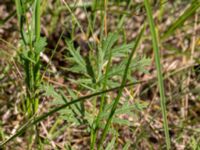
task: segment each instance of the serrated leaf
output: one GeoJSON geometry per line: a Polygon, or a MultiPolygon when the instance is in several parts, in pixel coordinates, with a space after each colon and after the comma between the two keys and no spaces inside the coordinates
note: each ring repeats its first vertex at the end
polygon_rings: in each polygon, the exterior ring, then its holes
{"type": "Polygon", "coordinates": [[[118,38],[118,34],[116,33],[109,33],[107,38],[104,39],[102,43],[102,48],[104,52],[110,51],[114,44],[117,42],[118,38]]]}
{"type": "MultiPolygon", "coordinates": [[[[60,116],[58,117],[60,117],[65,120],[66,120],[71,123],[76,123],[74,124],[79,125],[83,123],[83,117],[81,117],[82,113],[80,108],[79,107],[80,104],[76,104],[71,106],[67,109],[63,109],[59,111],[60,116]]],[[[53,105],[61,105],[65,104],[70,101],[64,96],[64,93],[60,92],[59,94],[54,90],[53,86],[45,85],[47,86],[41,86],[42,90],[45,90],[45,94],[46,96],[50,96],[54,98],[53,102],[50,103],[53,105]]],[[[73,95],[73,98],[75,98],[75,94],[71,91],[68,88],[69,93],[73,95]]]]}
{"type": "Polygon", "coordinates": [[[60,94],[57,93],[52,85],[42,85],[41,88],[41,90],[45,90],[44,96],[45,94],[45,96],[49,96],[53,97],[54,100],[53,101],[51,104],[54,105],[58,105],[66,103],[65,102],[60,94]]]}
{"type": "Polygon", "coordinates": [[[23,50],[23,51],[20,55],[22,59],[23,60],[27,60],[35,64],[36,64],[36,61],[34,60],[30,57],[29,56],[29,52],[31,51],[27,51],[23,50]]]}
{"type": "MultiPolygon", "coordinates": [[[[132,114],[133,109],[134,111],[138,111],[138,110],[140,111],[148,106],[146,105],[148,104],[137,102],[133,103],[135,104],[129,104],[131,103],[127,102],[125,103],[120,107],[116,109],[115,115],[126,114],[132,114]]],[[[109,111],[112,107],[114,103],[114,101],[111,103],[106,105],[104,110],[101,114],[100,118],[103,119],[107,119],[109,114],[108,111],[109,113],[109,111]]]]}
{"type": "Polygon", "coordinates": [[[85,118],[89,124],[91,127],[94,121],[94,117],[90,112],[89,114],[86,110],[85,114],[85,118]]]}
{"type": "MultiPolygon", "coordinates": [[[[129,44],[125,44],[118,46],[114,47],[112,50],[112,57],[122,57],[127,56],[128,52],[130,52],[130,51],[133,47],[135,42],[133,42],[129,44]]],[[[109,54],[108,55],[109,52],[106,53],[106,58],[108,58],[109,54]]]]}
{"type": "Polygon", "coordinates": [[[94,92],[96,91],[93,86],[95,85],[93,83],[92,85],[91,79],[79,79],[77,80],[71,79],[68,80],[76,84],[85,88],[94,92]]]}
{"type": "Polygon", "coordinates": [[[65,40],[67,44],[68,48],[67,48],[72,56],[73,60],[81,67],[83,68],[84,72],[86,72],[86,64],[83,58],[80,54],[80,53],[79,49],[75,50],[74,46],[72,42],[72,41],[65,40]]]}
{"type": "MultiPolygon", "coordinates": [[[[82,106],[83,107],[82,105],[81,107],[81,103],[77,103],[73,105],[69,108],[73,110],[73,112],[79,116],[83,115],[82,116],[85,114],[84,113],[82,106]]],[[[69,93],[72,98],[73,99],[77,99],[78,98],[75,92],[72,92],[74,91],[69,88],[67,88],[68,93],[69,93]]]]}
{"type": "Polygon", "coordinates": [[[40,54],[44,49],[47,44],[47,41],[45,37],[40,37],[39,40],[38,40],[34,43],[34,47],[36,54],[40,54]]]}
{"type": "Polygon", "coordinates": [[[88,75],[91,77],[93,83],[96,83],[96,80],[93,68],[90,60],[88,56],[86,58],[86,67],[88,75]]]}
{"type": "MultiPolygon", "coordinates": [[[[145,68],[144,70],[145,66],[148,66],[151,60],[147,58],[143,57],[142,59],[138,57],[134,59],[133,59],[129,67],[130,71],[129,69],[129,73],[131,73],[131,71],[135,71],[137,70],[141,72],[148,73],[148,72],[145,68]]],[[[127,62],[127,60],[123,60],[123,61],[116,65],[113,65],[113,67],[111,67],[110,72],[109,71],[108,76],[109,78],[115,76],[122,76],[123,74],[123,72],[125,68],[125,66],[127,62]]],[[[99,80],[99,81],[103,80],[105,76],[103,75],[99,80]]]]}
{"type": "Polygon", "coordinates": [[[130,126],[130,124],[131,124],[129,120],[119,118],[115,117],[114,117],[112,121],[112,122],[117,124],[122,125],[130,126]]]}
{"type": "Polygon", "coordinates": [[[100,47],[98,47],[98,57],[97,59],[98,63],[97,61],[98,67],[98,78],[101,77],[102,73],[103,66],[106,61],[106,57],[110,56],[108,55],[107,55],[110,51],[112,54],[112,48],[117,41],[118,39],[118,34],[116,33],[109,33],[107,37],[102,41],[102,43],[100,47]]]}
{"type": "Polygon", "coordinates": [[[73,66],[65,69],[65,70],[75,73],[83,74],[86,75],[86,71],[85,68],[83,68],[78,65],[73,65],[73,66]]]}

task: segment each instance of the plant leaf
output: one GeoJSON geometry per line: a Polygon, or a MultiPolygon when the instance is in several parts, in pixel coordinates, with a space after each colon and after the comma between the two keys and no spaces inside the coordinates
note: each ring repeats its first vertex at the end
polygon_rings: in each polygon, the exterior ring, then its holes
{"type": "Polygon", "coordinates": [[[45,37],[40,37],[34,44],[34,46],[36,54],[40,54],[44,49],[47,44],[46,39],[45,37]]]}

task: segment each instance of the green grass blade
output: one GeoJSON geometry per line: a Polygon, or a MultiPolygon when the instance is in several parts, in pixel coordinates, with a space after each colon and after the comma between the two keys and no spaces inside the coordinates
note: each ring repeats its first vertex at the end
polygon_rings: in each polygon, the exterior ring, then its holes
{"type": "Polygon", "coordinates": [[[34,9],[35,21],[34,19],[35,23],[35,35],[36,41],[38,41],[40,37],[40,13],[41,15],[40,10],[40,0],[35,0],[35,11],[34,9]]]}
{"type": "Polygon", "coordinates": [[[10,19],[16,15],[16,10],[15,10],[11,12],[6,18],[1,20],[0,18],[0,26],[4,25],[4,24],[10,20],[10,19]]]}
{"type": "Polygon", "coordinates": [[[15,2],[17,14],[18,20],[20,25],[20,23],[22,11],[20,0],[15,0],[15,2]]]}
{"type": "Polygon", "coordinates": [[[69,12],[71,14],[72,18],[78,26],[83,34],[86,35],[83,29],[83,28],[75,15],[72,11],[70,7],[67,2],[63,1],[64,4],[66,8],[69,12]]]}
{"type": "Polygon", "coordinates": [[[160,100],[162,112],[164,125],[165,137],[166,141],[166,145],[168,150],[171,149],[170,139],[168,125],[167,117],[166,102],[164,88],[163,78],[161,68],[160,58],[159,54],[158,41],[156,34],[154,20],[153,22],[153,17],[151,7],[148,0],[144,0],[145,7],[147,14],[148,19],[150,27],[150,28],[152,39],[153,46],[155,57],[157,72],[158,82],[160,94],[160,100]]]}
{"type": "Polygon", "coordinates": [[[122,94],[123,88],[126,83],[127,79],[128,69],[129,71],[129,66],[131,63],[132,58],[134,53],[135,52],[140,41],[144,31],[144,28],[143,28],[140,33],[136,40],[136,42],[132,50],[130,56],[129,54],[128,62],[127,62],[123,77],[121,85],[121,87],[118,92],[118,94],[116,98],[114,103],[110,112],[109,119],[108,117],[107,122],[103,130],[103,131],[100,141],[98,145],[98,149],[100,149],[105,138],[111,123],[113,117],[117,108],[117,106],[119,102],[120,98],[122,94]]]}
{"type": "Polygon", "coordinates": [[[23,41],[24,41],[24,44],[27,44],[26,36],[26,32],[25,34],[23,27],[24,28],[25,17],[24,12],[25,11],[24,8],[25,10],[23,2],[20,0],[15,0],[16,9],[17,13],[18,21],[20,29],[20,33],[23,41]]]}
{"type": "Polygon", "coordinates": [[[188,9],[186,9],[186,10],[179,18],[170,25],[170,28],[169,26],[166,32],[165,32],[161,38],[164,39],[168,38],[177,28],[181,27],[186,20],[195,13],[195,12],[200,6],[200,2],[196,0],[195,1],[194,0],[188,9]]]}

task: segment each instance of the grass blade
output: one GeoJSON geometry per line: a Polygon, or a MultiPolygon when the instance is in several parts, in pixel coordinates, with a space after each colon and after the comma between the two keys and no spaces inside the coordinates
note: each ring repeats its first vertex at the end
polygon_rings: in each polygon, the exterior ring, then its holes
{"type": "Polygon", "coordinates": [[[35,35],[36,41],[38,41],[40,37],[40,0],[36,0],[35,3],[35,9],[34,13],[35,17],[35,35]]]}
{"type": "Polygon", "coordinates": [[[187,9],[186,10],[176,21],[172,23],[165,33],[163,34],[162,39],[164,39],[170,36],[177,28],[181,27],[186,20],[195,13],[195,12],[200,6],[200,2],[198,1],[193,1],[190,7],[187,9]]]}
{"type": "Polygon", "coordinates": [[[19,24],[21,37],[25,44],[27,44],[26,34],[23,28],[24,28],[25,14],[24,15],[25,11],[24,4],[21,0],[15,0],[16,9],[17,13],[18,21],[19,24]]]}
{"type": "Polygon", "coordinates": [[[153,19],[151,7],[148,0],[144,0],[145,7],[147,14],[148,19],[150,27],[150,28],[152,39],[153,46],[155,57],[157,72],[158,82],[160,94],[160,100],[162,112],[164,125],[165,136],[166,144],[168,150],[171,149],[170,139],[168,125],[167,117],[166,102],[164,88],[163,78],[161,68],[160,57],[159,55],[158,40],[156,35],[155,26],[153,19]]]}

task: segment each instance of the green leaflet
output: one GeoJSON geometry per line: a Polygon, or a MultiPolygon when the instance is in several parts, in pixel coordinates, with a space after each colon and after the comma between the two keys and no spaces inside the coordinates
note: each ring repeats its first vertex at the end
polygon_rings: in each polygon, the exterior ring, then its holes
{"type": "Polygon", "coordinates": [[[36,55],[39,55],[44,49],[47,44],[46,38],[45,37],[41,37],[40,39],[39,37],[39,41],[38,39],[34,44],[34,48],[36,55]]]}

